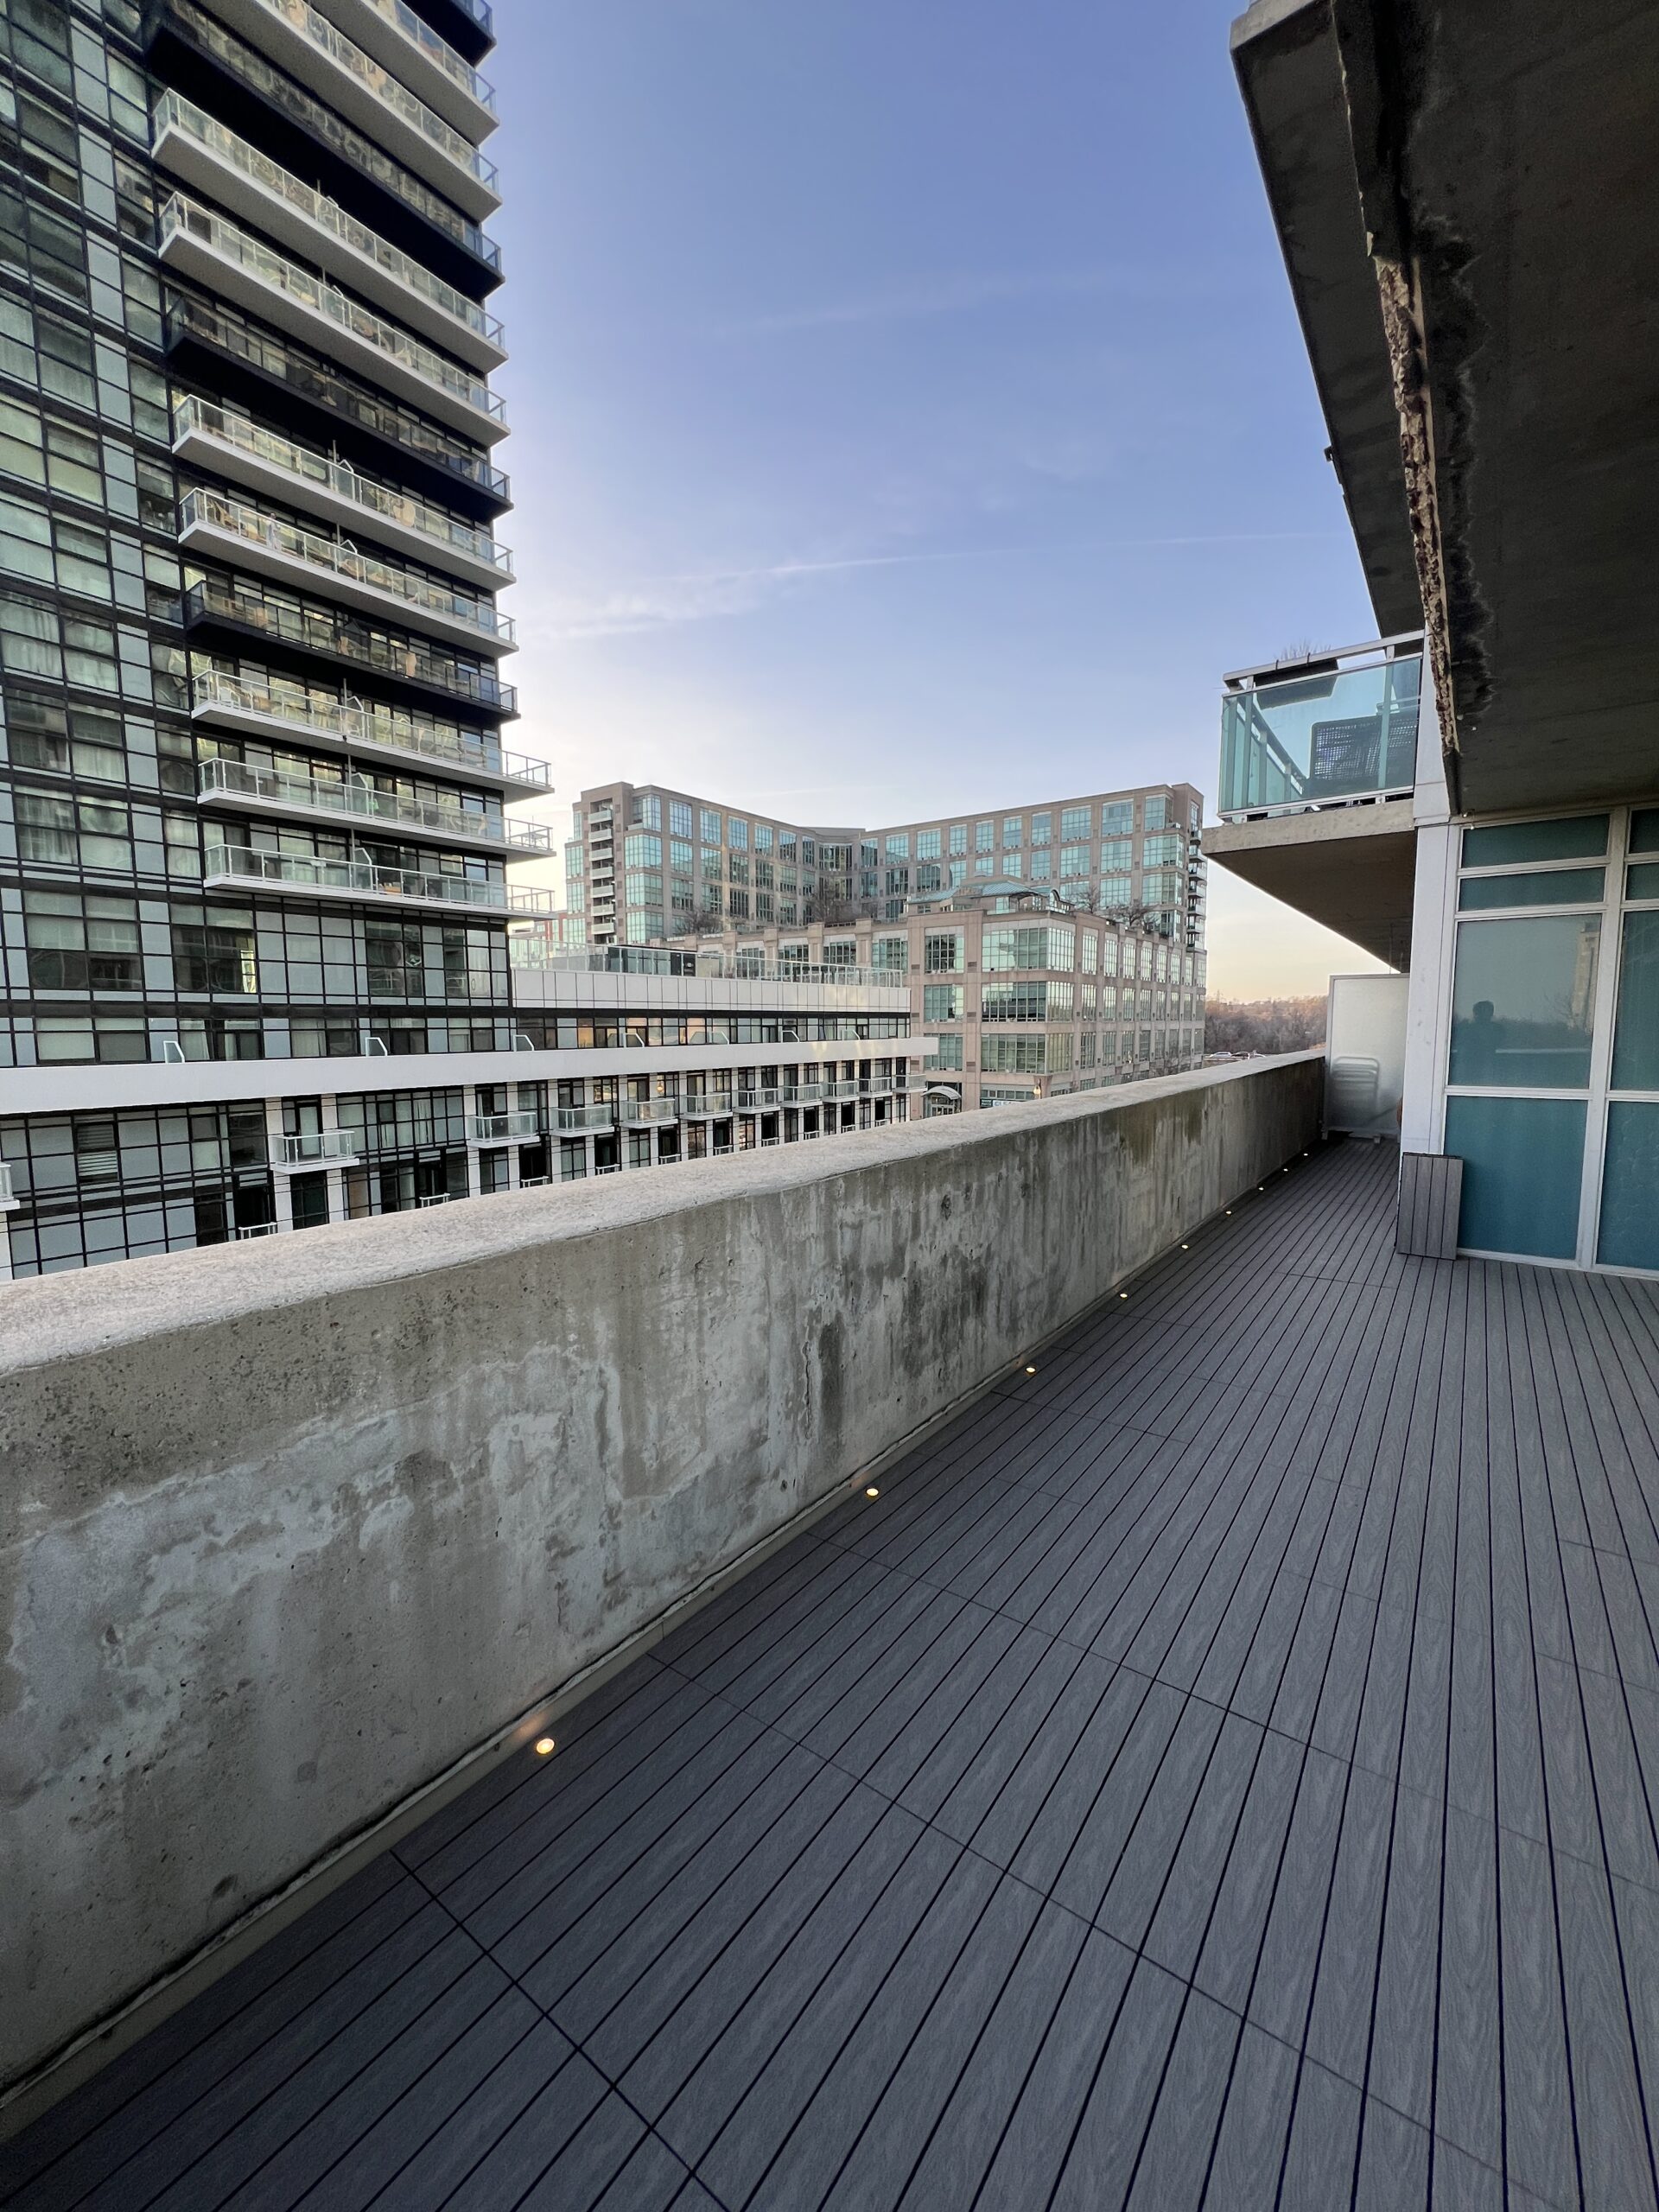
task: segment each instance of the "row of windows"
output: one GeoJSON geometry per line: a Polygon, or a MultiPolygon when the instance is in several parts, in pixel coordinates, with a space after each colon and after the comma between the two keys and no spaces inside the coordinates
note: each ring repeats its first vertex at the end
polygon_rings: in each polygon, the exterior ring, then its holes
{"type": "Polygon", "coordinates": [[[504,932],[442,920],[292,910],[163,905],[85,892],[30,887],[5,895],[0,918],[13,989],[41,992],[183,993],[297,1001],[321,999],[354,1005],[383,998],[507,1001],[509,957],[504,932]]]}
{"type": "MultiPolygon", "coordinates": [[[[1041,925],[1027,928],[998,928],[984,932],[983,964],[988,973],[1012,968],[1079,969],[1085,975],[1116,976],[1121,971],[1146,979],[1191,983],[1201,980],[1198,965],[1203,956],[1147,938],[1121,939],[1114,932],[1082,929],[1074,935],[1071,925],[1041,925]]],[[[857,940],[826,938],[817,955],[807,942],[781,941],[777,954],[782,964],[855,967],[861,963],[857,940]]],[[[965,966],[966,933],[960,930],[925,930],[923,934],[922,965],[925,973],[962,972],[965,966]]],[[[877,972],[901,976],[907,971],[910,940],[907,936],[874,937],[870,946],[869,964],[877,972]]]]}
{"type": "MultiPolygon", "coordinates": [[[[257,1016],[181,1014],[175,1008],[118,1014],[89,1011],[0,1016],[0,1067],[241,1059],[287,1060],[550,1050],[600,1050],[872,1040],[905,1036],[909,1024],[903,1016],[718,1014],[620,1018],[519,1014],[490,1018],[392,1014],[380,1003],[351,1013],[267,1012],[257,1016]]],[[[223,959],[222,947],[184,938],[183,950],[191,958],[223,959]]]]}
{"type": "MultiPolygon", "coordinates": [[[[797,834],[672,798],[667,807],[669,834],[689,842],[694,836],[694,815],[702,844],[741,851],[753,850],[772,852],[775,841],[793,859],[797,834]]],[[[1075,805],[1059,810],[1060,842],[1090,841],[1096,836],[1119,842],[1109,849],[1123,857],[1102,860],[1103,868],[1130,867],[1135,821],[1135,803],[1121,800],[1099,806],[1075,805]]],[[[963,823],[885,834],[884,841],[863,840],[859,847],[861,866],[875,868],[883,850],[889,861],[935,860],[969,854],[969,824],[963,823]]],[[[1054,842],[1052,810],[1032,813],[1028,841],[1023,814],[1001,817],[1001,850],[1017,853],[1027,842],[1038,849],[1054,842]]],[[[657,832],[664,828],[664,801],[658,793],[634,793],[630,803],[630,824],[657,832]]],[[[1177,821],[1173,803],[1166,795],[1154,795],[1141,802],[1141,828],[1147,831],[1163,831],[1177,821]]],[[[972,851],[983,856],[998,849],[998,820],[988,818],[972,824],[972,851]]],[[[819,845],[817,863],[832,869],[853,867],[851,845],[819,845]]],[[[1158,859],[1179,857],[1179,835],[1148,842],[1160,847],[1158,859]]],[[[814,839],[802,838],[804,864],[814,865],[814,839]]]]}

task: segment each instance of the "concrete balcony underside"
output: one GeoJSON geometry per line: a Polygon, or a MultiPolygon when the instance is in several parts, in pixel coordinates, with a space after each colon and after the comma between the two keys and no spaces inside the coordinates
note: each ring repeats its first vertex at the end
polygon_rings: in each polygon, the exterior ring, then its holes
{"type": "Polygon", "coordinates": [[[1654,2201],[1642,2100],[1659,2091],[1659,1861],[1643,1785],[1659,1766],[1654,1634],[1659,1294],[1633,1281],[1395,1255],[1393,1154],[1347,1143],[1294,1163],[1198,1226],[909,1452],[687,1618],[556,1723],[553,1757],[520,1748],[47,2117],[7,2154],[22,2207],[165,2200],[175,2206],[385,2200],[536,2205],[1135,2207],[1144,2212],[1482,2204],[1568,2206],[1654,2201]]]}

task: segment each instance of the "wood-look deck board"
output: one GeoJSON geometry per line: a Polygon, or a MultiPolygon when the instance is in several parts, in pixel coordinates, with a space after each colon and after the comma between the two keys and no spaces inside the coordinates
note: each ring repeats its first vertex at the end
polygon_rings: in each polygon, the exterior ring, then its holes
{"type": "Polygon", "coordinates": [[[822,2208],[1260,2212],[1491,2212],[1653,2203],[1659,2025],[1659,1294],[1647,1283],[1396,1254],[1389,1149],[1346,1143],[1272,1177],[1005,1376],[898,1464],[685,1620],[560,1724],[556,1757],[509,1760],[0,2153],[0,2198],[28,2212],[285,2212],[377,2202],[387,2212],[806,2212],[822,2208]]]}

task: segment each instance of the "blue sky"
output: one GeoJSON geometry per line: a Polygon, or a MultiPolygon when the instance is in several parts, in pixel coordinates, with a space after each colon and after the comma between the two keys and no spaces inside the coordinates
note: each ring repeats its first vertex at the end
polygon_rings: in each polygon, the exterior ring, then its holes
{"type": "MultiPolygon", "coordinates": [[[[496,0],[501,213],[511,363],[499,378],[514,432],[503,452],[518,504],[501,530],[518,556],[519,742],[554,761],[561,821],[582,785],[612,776],[667,782],[806,820],[871,823],[1175,777],[1214,792],[1218,673],[1305,644],[1347,644],[1374,631],[1227,55],[1227,8],[1200,0],[496,0]]],[[[1313,988],[1362,956],[1212,872],[1211,982],[1242,995],[1313,988]]]]}

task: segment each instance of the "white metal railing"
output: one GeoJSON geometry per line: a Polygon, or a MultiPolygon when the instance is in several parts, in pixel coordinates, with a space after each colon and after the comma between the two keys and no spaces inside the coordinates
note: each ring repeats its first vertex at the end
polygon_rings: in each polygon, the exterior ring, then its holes
{"type": "Polygon", "coordinates": [[[358,551],[350,543],[300,527],[235,499],[199,485],[185,494],[178,507],[181,535],[197,526],[215,528],[306,566],[323,588],[328,578],[350,582],[397,600],[402,607],[466,625],[480,636],[512,646],[516,641],[514,624],[490,602],[445,587],[391,563],[358,551]]]}
{"type": "Polygon", "coordinates": [[[418,298],[500,353],[505,353],[503,324],[482,308],[217,120],[174,91],[162,93],[150,115],[154,144],[168,128],[179,130],[370,263],[397,286],[418,298]]]}
{"type": "Polygon", "coordinates": [[[238,1241],[247,1241],[278,1234],[278,1224],[273,1220],[270,1222],[236,1227],[235,1236],[238,1241]]]}
{"type": "Polygon", "coordinates": [[[200,798],[245,798],[273,806],[297,808],[388,825],[423,830],[469,840],[486,839],[515,854],[544,855],[554,849],[553,832],[547,826],[494,817],[454,806],[398,796],[376,788],[348,768],[338,782],[284,771],[258,768],[222,756],[202,760],[198,770],[200,798]]]}
{"type": "Polygon", "coordinates": [[[447,1192],[418,1195],[416,1199],[417,1208],[427,1209],[448,1203],[449,1195],[447,1192]]]}
{"type": "Polygon", "coordinates": [[[251,715],[351,745],[380,747],[510,779],[546,791],[552,789],[550,765],[502,750],[493,741],[401,710],[322,697],[304,689],[206,671],[192,679],[193,709],[200,716],[219,712],[251,715]]]}
{"type": "Polygon", "coordinates": [[[381,867],[366,861],[337,861],[314,855],[263,851],[240,846],[210,844],[206,850],[205,877],[232,876],[254,881],[352,896],[448,905],[504,913],[507,906],[505,884],[441,874],[381,867]]]}
{"type": "Polygon", "coordinates": [[[483,1145],[533,1141],[541,1135],[539,1116],[532,1109],[518,1109],[490,1115],[475,1114],[469,1116],[467,1122],[467,1141],[474,1144],[483,1145]]]}
{"type": "Polygon", "coordinates": [[[482,377],[441,354],[358,302],[334,284],[274,251],[242,228],[182,193],[172,194],[158,217],[158,245],[163,255],[170,241],[180,235],[195,238],[311,313],[319,315],[401,366],[421,383],[443,392],[492,422],[504,421],[504,405],[482,377]]]}
{"type": "Polygon", "coordinates": [[[459,54],[402,0],[366,0],[366,3],[421,50],[424,56],[491,114],[497,113],[494,89],[459,54]]]}
{"type": "Polygon", "coordinates": [[[357,1143],[349,1132],[336,1129],[285,1135],[283,1139],[279,1165],[290,1168],[319,1166],[336,1166],[354,1164],[359,1156],[357,1143]]]}
{"type": "Polygon", "coordinates": [[[303,483],[327,490],[363,509],[366,515],[431,539],[435,546],[475,559],[498,571],[504,583],[512,581],[510,553],[485,531],[409,494],[362,477],[349,463],[328,457],[264,429],[211,402],[190,395],[175,401],[173,416],[175,447],[194,433],[262,461],[303,483]]]}
{"type": "Polygon", "coordinates": [[[614,1109],[607,1104],[573,1107],[559,1106],[555,1110],[556,1128],[561,1135],[609,1130],[614,1124],[614,1109]]]}
{"type": "Polygon", "coordinates": [[[620,1102],[620,1112],[624,1122],[636,1124],[659,1124],[676,1121],[679,1118],[680,1108],[677,1096],[662,1096],[645,1100],[626,1099],[620,1102]]]}
{"type": "Polygon", "coordinates": [[[391,73],[348,39],[305,0],[257,0],[267,12],[287,22],[340,67],[372,92],[390,110],[493,194],[498,185],[498,171],[462,134],[415,96],[391,73]]]}

